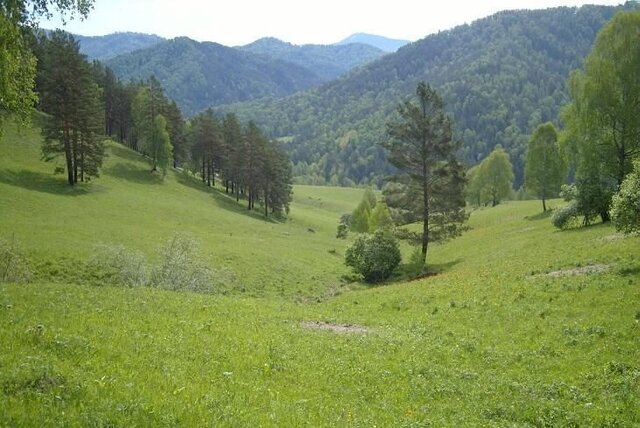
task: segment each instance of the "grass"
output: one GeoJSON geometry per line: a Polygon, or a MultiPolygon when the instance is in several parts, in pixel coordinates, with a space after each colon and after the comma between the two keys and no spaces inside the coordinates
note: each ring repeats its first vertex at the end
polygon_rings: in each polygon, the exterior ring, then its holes
{"type": "Polygon", "coordinates": [[[560,232],[553,229],[536,201],[508,203],[472,212],[470,230],[457,240],[429,248],[429,264],[438,275],[404,283],[396,282],[374,287],[344,283],[342,255],[346,242],[334,238],[338,217],[358,204],[361,190],[296,186],[290,221],[268,223],[217,191],[211,191],[179,175],[170,174],[167,181],[157,182],[137,155],[113,144],[103,177],[72,191],[50,174],[52,166],[37,162],[37,134],[27,130],[21,137],[10,129],[0,146],[0,236],[14,235],[39,270],[48,263],[73,278],[73,262],[87,259],[97,242],[120,244],[154,258],[159,245],[177,229],[201,237],[204,252],[213,266],[233,269],[244,286],[224,295],[181,293],[145,288],[99,287],[42,279],[30,284],[0,284],[0,426],[636,426],[640,425],[640,237],[619,237],[608,224],[560,232]],[[362,326],[368,333],[342,333],[304,328],[306,321],[362,326]],[[587,275],[551,276],[547,273],[598,264],[609,270],[587,275]]]}

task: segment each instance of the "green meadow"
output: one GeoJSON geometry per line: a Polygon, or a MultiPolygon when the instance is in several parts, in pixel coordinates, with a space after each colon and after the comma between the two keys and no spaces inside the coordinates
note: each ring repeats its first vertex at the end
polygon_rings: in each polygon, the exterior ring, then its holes
{"type": "MultiPolygon", "coordinates": [[[[217,189],[209,189],[190,175],[174,170],[162,181],[139,155],[111,142],[101,178],[69,189],[63,176],[52,175],[54,165],[39,161],[40,134],[32,128],[8,129],[0,143],[0,237],[19,244],[33,274],[28,284],[0,284],[0,426],[278,426],[402,426],[640,426],[640,237],[620,235],[608,224],[557,232],[537,201],[511,202],[471,212],[470,229],[458,239],[429,248],[428,262],[431,275],[412,281],[398,275],[386,284],[370,286],[356,282],[342,260],[348,241],[334,238],[339,217],[357,206],[363,189],[296,186],[288,220],[267,220],[217,189]],[[200,240],[200,254],[225,282],[218,293],[206,294],[104,285],[92,281],[88,262],[100,245],[117,245],[141,253],[150,264],[159,258],[158,248],[178,232],[200,240]]],[[[403,248],[405,263],[411,250],[403,248]]]]}

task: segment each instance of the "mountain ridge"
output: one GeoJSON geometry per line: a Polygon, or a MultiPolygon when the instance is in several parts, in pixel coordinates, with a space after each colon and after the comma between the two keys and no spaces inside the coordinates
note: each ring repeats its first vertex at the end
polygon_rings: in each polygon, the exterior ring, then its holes
{"type": "Polygon", "coordinates": [[[355,33],[334,44],[337,45],[341,45],[353,43],[359,43],[366,44],[373,46],[386,52],[394,52],[405,45],[411,43],[409,40],[395,39],[373,34],[358,32],[360,33],[355,33]]]}

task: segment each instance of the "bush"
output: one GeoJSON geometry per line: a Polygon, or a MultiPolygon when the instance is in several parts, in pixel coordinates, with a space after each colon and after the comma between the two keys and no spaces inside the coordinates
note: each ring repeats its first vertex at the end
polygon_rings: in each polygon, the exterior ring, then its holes
{"type": "Polygon", "coordinates": [[[627,234],[640,232],[640,160],[635,162],[635,166],[634,171],[627,176],[622,183],[618,192],[613,196],[611,210],[612,220],[617,230],[627,234]]]}
{"type": "Polygon", "coordinates": [[[25,283],[30,281],[32,275],[26,260],[22,254],[20,246],[16,241],[15,238],[8,240],[0,237],[0,283],[6,282],[19,283],[25,283]]]}
{"type": "Polygon", "coordinates": [[[123,246],[115,246],[101,245],[96,248],[94,255],[87,264],[88,269],[92,278],[92,282],[96,282],[100,284],[121,285],[130,287],[143,286],[148,283],[148,277],[145,265],[145,257],[140,253],[128,250],[123,246]]]}
{"type": "Polygon", "coordinates": [[[213,272],[206,264],[199,254],[199,242],[193,238],[185,235],[175,234],[161,250],[160,263],[152,269],[151,280],[151,285],[157,287],[165,289],[174,290],[204,292],[214,292],[213,272]]]}
{"type": "Polygon", "coordinates": [[[552,216],[552,222],[555,227],[561,229],[566,229],[576,220],[579,215],[578,210],[578,204],[576,200],[569,202],[568,205],[555,209],[552,216]]]}
{"type": "Polygon", "coordinates": [[[383,281],[389,277],[401,261],[400,251],[396,239],[392,236],[382,231],[377,231],[372,235],[364,234],[359,236],[351,246],[345,251],[345,261],[346,265],[352,268],[357,274],[361,275],[366,282],[373,283],[383,281]]]}

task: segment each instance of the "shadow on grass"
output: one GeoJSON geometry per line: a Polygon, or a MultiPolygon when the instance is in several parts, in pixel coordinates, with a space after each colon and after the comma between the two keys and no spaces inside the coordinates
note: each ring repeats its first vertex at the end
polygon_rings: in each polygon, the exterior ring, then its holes
{"type": "Polygon", "coordinates": [[[551,218],[553,212],[551,209],[547,209],[547,211],[541,212],[535,215],[530,216],[526,216],[525,219],[531,221],[535,221],[547,219],[551,218]]]}
{"type": "Polygon", "coordinates": [[[79,183],[74,186],[70,186],[66,179],[66,175],[63,177],[24,169],[20,171],[5,169],[0,171],[0,183],[11,185],[29,190],[57,195],[70,196],[81,196],[92,192],[96,190],[91,188],[91,184],[87,183],[79,183]]]}
{"type": "Polygon", "coordinates": [[[144,184],[155,185],[160,184],[164,181],[160,172],[152,172],[150,168],[141,168],[139,164],[119,162],[109,167],[104,169],[104,172],[116,178],[132,182],[138,184],[144,184]]]}
{"type": "Polygon", "coordinates": [[[176,171],[175,176],[179,184],[201,192],[209,193],[214,199],[220,208],[256,219],[271,223],[280,223],[272,217],[265,217],[263,210],[248,210],[246,204],[245,200],[236,201],[235,196],[229,195],[218,189],[208,186],[199,179],[187,173],[176,171]]]}

